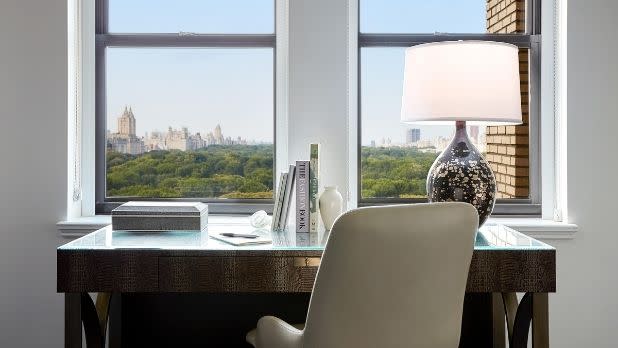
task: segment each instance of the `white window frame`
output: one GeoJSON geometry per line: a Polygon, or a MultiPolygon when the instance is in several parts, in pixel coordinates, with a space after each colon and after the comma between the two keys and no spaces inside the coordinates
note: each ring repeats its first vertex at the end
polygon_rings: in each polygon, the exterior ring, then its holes
{"type": "MultiPolygon", "coordinates": [[[[540,216],[542,211],[541,202],[542,193],[541,182],[541,161],[540,150],[541,124],[540,119],[541,115],[541,50],[541,0],[527,0],[526,29],[525,33],[509,34],[495,34],[479,33],[457,34],[427,34],[421,33],[399,34],[387,34],[359,33],[359,44],[358,61],[362,59],[361,52],[362,48],[373,47],[407,47],[424,43],[460,40],[481,40],[506,42],[529,50],[529,74],[530,78],[529,123],[529,178],[530,198],[497,199],[492,216],[540,216]]],[[[360,183],[361,171],[360,165],[361,159],[360,153],[361,145],[361,128],[362,110],[358,111],[359,126],[358,141],[358,186],[357,190],[359,193],[358,204],[364,206],[399,203],[411,203],[426,202],[426,199],[381,198],[360,198],[361,187],[360,183]]],[[[359,105],[360,110],[361,86],[359,82],[358,87],[359,105]]],[[[357,74],[361,75],[360,68],[357,74]]],[[[360,10],[358,15],[360,19],[360,10]]]]}
{"type": "MultiPolygon", "coordinates": [[[[315,141],[322,143],[322,185],[337,185],[345,198],[346,210],[357,207],[358,107],[358,0],[277,0],[276,32],[277,36],[276,96],[276,172],[283,170],[297,159],[308,157],[308,144],[315,141]]],[[[566,171],[566,152],[565,143],[566,111],[564,107],[566,86],[565,69],[557,69],[565,64],[566,50],[565,7],[559,6],[565,0],[542,0],[542,66],[541,87],[542,133],[540,138],[541,156],[542,219],[566,222],[566,171]]],[[[72,200],[74,178],[69,175],[68,210],[67,219],[94,216],[94,148],[94,65],[90,65],[94,60],[94,2],[87,0],[70,0],[69,15],[77,2],[81,2],[81,81],[81,104],[80,136],[76,138],[71,117],[69,124],[69,174],[75,164],[80,166],[81,177],[80,184],[81,198],[76,202],[72,200]],[[79,139],[81,155],[72,151],[74,139],[79,139]]],[[[535,220],[530,225],[535,232],[543,230],[543,224],[535,220]]],[[[553,222],[548,229],[554,232],[563,228],[553,222]]],[[[520,221],[518,226],[527,226],[528,219],[509,219],[520,221]]],[[[69,57],[73,50],[69,36],[69,57]]],[[[567,229],[574,233],[574,227],[570,224],[567,229]]],[[[69,100],[74,86],[69,86],[69,100]]],[[[69,71],[75,70],[70,60],[69,71]]]]}
{"type": "MultiPolygon", "coordinates": [[[[69,186],[74,187],[78,181],[81,194],[80,200],[71,202],[70,196],[68,216],[92,216],[96,214],[106,213],[115,205],[110,203],[100,204],[101,197],[97,197],[97,185],[106,179],[100,175],[101,166],[106,165],[100,161],[97,168],[97,151],[101,151],[101,145],[97,146],[97,113],[104,113],[104,106],[102,102],[97,103],[97,89],[105,86],[99,81],[100,86],[96,86],[96,68],[104,68],[105,64],[97,64],[97,52],[96,45],[111,41],[122,46],[128,36],[109,34],[97,36],[97,32],[105,32],[106,20],[99,15],[106,12],[108,0],[71,0],[70,7],[71,18],[81,27],[80,40],[70,34],[69,40],[81,50],[81,67],[70,66],[71,71],[79,71],[81,86],[76,86],[82,91],[78,105],[80,109],[79,118],[81,137],[73,137],[72,141],[80,141],[81,156],[76,152],[70,154],[71,162],[81,168],[81,181],[72,176],[69,186]],[[100,7],[98,16],[96,6],[100,7]]],[[[275,115],[274,126],[275,167],[273,173],[276,181],[278,169],[283,168],[287,158],[287,146],[277,146],[287,143],[287,16],[287,2],[283,0],[273,0],[275,4],[275,34],[255,35],[213,35],[187,36],[182,38],[193,46],[214,47],[240,46],[245,47],[273,47],[274,71],[274,111],[275,115]],[[275,39],[274,47],[270,42],[268,36],[275,39]]],[[[247,213],[262,209],[268,211],[272,210],[272,200],[207,200],[210,204],[210,211],[216,213],[247,213]]],[[[145,35],[130,36],[131,44],[155,45],[174,46],[178,35],[145,35]]]]}

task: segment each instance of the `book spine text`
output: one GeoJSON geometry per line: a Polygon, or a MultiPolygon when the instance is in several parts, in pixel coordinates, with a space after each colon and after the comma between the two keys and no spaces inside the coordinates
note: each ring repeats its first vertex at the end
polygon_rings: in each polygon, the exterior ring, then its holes
{"type": "Polygon", "coordinates": [[[297,161],[296,164],[296,229],[297,233],[304,233],[309,232],[309,161],[297,161]]]}

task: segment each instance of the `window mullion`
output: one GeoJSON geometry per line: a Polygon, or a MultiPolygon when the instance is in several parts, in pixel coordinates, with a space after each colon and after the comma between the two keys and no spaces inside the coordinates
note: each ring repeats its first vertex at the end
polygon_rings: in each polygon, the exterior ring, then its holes
{"type": "Polygon", "coordinates": [[[359,46],[364,47],[406,47],[426,43],[463,40],[472,40],[493,41],[509,43],[517,46],[520,48],[531,48],[531,42],[534,40],[532,35],[522,34],[373,34],[361,33],[359,36],[359,46]]]}
{"type": "Polygon", "coordinates": [[[108,32],[109,26],[109,5],[108,0],[96,0],[95,17],[95,28],[96,34],[103,34],[108,32]]]}
{"type": "Polygon", "coordinates": [[[116,47],[241,47],[245,48],[260,47],[275,47],[276,43],[276,37],[274,34],[260,35],[255,35],[249,34],[245,35],[229,34],[206,35],[159,34],[97,34],[96,39],[97,44],[109,47],[111,46],[116,47]]]}

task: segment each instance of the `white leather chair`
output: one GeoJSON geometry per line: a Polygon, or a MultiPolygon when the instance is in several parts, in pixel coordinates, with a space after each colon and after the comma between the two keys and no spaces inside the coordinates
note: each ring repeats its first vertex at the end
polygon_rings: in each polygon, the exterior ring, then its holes
{"type": "Polygon", "coordinates": [[[479,218],[474,207],[466,203],[436,203],[432,204],[398,205],[356,209],[340,216],[332,228],[315,282],[305,326],[294,327],[277,318],[269,316],[260,319],[255,330],[247,334],[247,341],[257,348],[287,348],[408,347],[457,348],[459,340],[466,282],[479,218]]]}

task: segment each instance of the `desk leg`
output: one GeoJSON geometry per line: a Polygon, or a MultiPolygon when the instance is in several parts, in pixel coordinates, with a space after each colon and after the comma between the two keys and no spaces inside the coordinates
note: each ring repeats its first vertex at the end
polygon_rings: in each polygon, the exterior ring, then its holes
{"type": "Polygon", "coordinates": [[[493,348],[505,348],[506,344],[505,327],[505,314],[503,301],[501,293],[492,293],[492,310],[493,326],[492,324],[493,332],[493,348]]]}
{"type": "Polygon", "coordinates": [[[120,348],[122,345],[122,336],[121,332],[122,322],[121,324],[122,316],[122,293],[114,293],[112,296],[110,306],[108,340],[109,338],[108,344],[109,348],[120,348]]]}
{"type": "Polygon", "coordinates": [[[549,325],[548,302],[548,293],[534,293],[532,299],[532,348],[549,348],[549,325]]]}
{"type": "Polygon", "coordinates": [[[82,333],[81,310],[81,293],[65,293],[65,348],[82,348],[82,333]]]}

